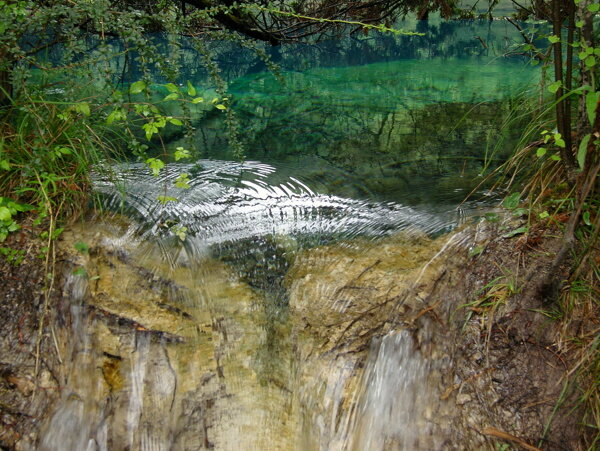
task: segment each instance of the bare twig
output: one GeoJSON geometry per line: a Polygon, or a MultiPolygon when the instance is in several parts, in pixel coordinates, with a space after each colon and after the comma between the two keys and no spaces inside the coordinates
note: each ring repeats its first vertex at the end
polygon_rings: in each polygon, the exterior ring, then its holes
{"type": "Polygon", "coordinates": [[[514,443],[523,448],[530,451],[543,451],[539,448],[531,445],[520,438],[513,435],[505,432],[493,427],[487,427],[481,432],[485,435],[492,436],[496,438],[514,443]]]}

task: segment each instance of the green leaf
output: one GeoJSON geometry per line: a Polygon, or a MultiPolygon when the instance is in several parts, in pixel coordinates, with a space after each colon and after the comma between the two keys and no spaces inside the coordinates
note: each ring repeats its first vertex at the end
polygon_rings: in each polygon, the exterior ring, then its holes
{"type": "Polygon", "coordinates": [[[111,99],[117,102],[123,100],[123,94],[121,91],[117,90],[116,90],[110,95],[111,99]]]}
{"type": "Polygon", "coordinates": [[[499,215],[496,213],[489,212],[484,215],[486,221],[491,222],[497,222],[499,219],[499,215]]]}
{"type": "Polygon", "coordinates": [[[90,116],[91,113],[89,103],[85,102],[81,102],[74,105],[74,109],[79,113],[84,115],[85,116],[90,116]]]}
{"type": "Polygon", "coordinates": [[[228,108],[225,105],[221,104],[216,104],[215,107],[220,110],[225,110],[228,108]]]}
{"type": "Polygon", "coordinates": [[[547,150],[546,148],[542,147],[541,147],[537,149],[536,154],[536,155],[538,158],[542,157],[546,154],[547,150]]]}
{"type": "Polygon", "coordinates": [[[187,91],[188,95],[192,96],[192,97],[196,95],[196,90],[189,80],[187,83],[187,91]]]}
{"type": "Polygon", "coordinates": [[[183,226],[175,226],[171,229],[175,235],[182,241],[185,241],[187,234],[188,228],[183,226]]]}
{"type": "Polygon", "coordinates": [[[585,102],[586,104],[586,111],[591,125],[593,126],[595,122],[596,116],[596,111],[598,103],[600,100],[600,91],[593,92],[589,92],[586,96],[585,102]]]}
{"type": "Polygon", "coordinates": [[[509,232],[503,235],[504,238],[509,238],[513,237],[517,235],[523,234],[528,232],[528,227],[524,226],[523,226],[509,232]]]}
{"type": "Polygon", "coordinates": [[[145,104],[134,104],[134,109],[136,113],[146,117],[150,115],[151,114],[151,110],[149,106],[145,104]]]}
{"type": "Polygon", "coordinates": [[[179,87],[172,83],[167,83],[165,86],[169,92],[174,93],[179,93],[180,91],[179,87]]]}
{"type": "Polygon", "coordinates": [[[53,231],[51,239],[55,240],[61,235],[64,230],[64,228],[58,228],[53,231]]]}
{"type": "Polygon", "coordinates": [[[187,189],[190,187],[189,182],[189,175],[186,173],[182,173],[176,178],[175,182],[175,186],[178,188],[183,189],[187,189]]]}
{"type": "Polygon", "coordinates": [[[548,37],[548,40],[553,44],[560,42],[560,37],[559,37],[555,35],[552,35],[548,37]]]}
{"type": "Polygon", "coordinates": [[[561,157],[557,154],[554,154],[550,156],[550,160],[551,159],[555,161],[561,161],[561,157]]]}
{"type": "Polygon", "coordinates": [[[598,3],[592,3],[587,6],[589,7],[587,7],[590,12],[595,13],[599,11],[600,9],[600,4],[598,3]]]}
{"type": "Polygon", "coordinates": [[[89,247],[85,242],[79,241],[74,244],[74,248],[79,252],[83,254],[88,254],[89,252],[89,247]]]}
{"type": "Polygon", "coordinates": [[[16,211],[21,212],[25,212],[33,210],[34,208],[32,205],[20,203],[12,203],[11,201],[11,207],[16,211]]]}
{"type": "Polygon", "coordinates": [[[9,161],[4,159],[5,160],[0,160],[0,169],[5,170],[10,170],[10,165],[9,161]]]}
{"type": "Polygon", "coordinates": [[[2,206],[1,208],[0,206],[0,221],[7,221],[11,219],[12,217],[12,215],[10,211],[7,207],[2,206]]]}
{"type": "Polygon", "coordinates": [[[205,100],[201,97],[197,97],[192,100],[192,103],[195,104],[203,102],[205,100]]]}
{"type": "Polygon", "coordinates": [[[108,116],[106,120],[106,124],[109,125],[110,125],[116,120],[117,116],[117,111],[119,110],[113,110],[108,116]]]}
{"type": "Polygon", "coordinates": [[[591,68],[595,66],[596,64],[596,60],[595,56],[588,56],[585,60],[585,64],[587,68],[591,68]]]}
{"type": "Polygon", "coordinates": [[[83,277],[87,277],[87,272],[84,267],[80,267],[73,270],[72,274],[76,276],[83,277]]]}
{"type": "Polygon", "coordinates": [[[543,212],[538,215],[540,219],[544,219],[549,217],[550,216],[548,212],[546,211],[543,212]]]}
{"type": "Polygon", "coordinates": [[[515,192],[517,193],[513,193],[505,198],[503,202],[503,206],[509,210],[513,210],[518,207],[518,206],[520,202],[520,192],[515,192]]]}
{"type": "Polygon", "coordinates": [[[154,133],[158,133],[158,124],[154,122],[149,122],[145,124],[141,127],[145,130],[145,135],[147,139],[147,140],[151,140],[152,137],[154,133]]]}
{"type": "Polygon", "coordinates": [[[469,251],[469,257],[474,257],[481,254],[483,252],[484,248],[483,246],[479,245],[477,246],[476,246],[469,251]]]}
{"type": "Polygon", "coordinates": [[[183,125],[182,121],[176,118],[169,117],[168,120],[171,124],[178,126],[182,126],[183,125]]]}
{"type": "Polygon", "coordinates": [[[171,93],[166,96],[165,96],[163,100],[166,101],[175,100],[179,98],[179,94],[175,92],[176,93],[171,93]]]}
{"type": "Polygon", "coordinates": [[[524,216],[528,215],[529,212],[528,209],[524,208],[517,208],[512,212],[513,216],[517,217],[524,216]]]}
{"type": "Polygon", "coordinates": [[[156,127],[159,128],[165,127],[167,122],[167,118],[164,116],[155,116],[154,120],[156,121],[154,123],[156,127]]]}
{"type": "Polygon", "coordinates": [[[589,141],[591,137],[591,134],[586,134],[588,135],[584,136],[580,143],[577,155],[577,159],[580,169],[582,169],[583,170],[585,163],[589,141]]]}
{"type": "Polygon", "coordinates": [[[160,172],[164,167],[165,166],[164,162],[159,159],[155,158],[150,158],[146,160],[146,164],[148,165],[152,172],[153,176],[158,176],[160,172]]]}
{"type": "Polygon", "coordinates": [[[565,142],[560,133],[554,133],[553,137],[555,142],[558,147],[565,148],[566,143],[565,142]]]}
{"type": "Polygon", "coordinates": [[[70,155],[72,154],[72,150],[66,147],[59,147],[55,150],[57,150],[57,152],[63,155],[70,155]]]}
{"type": "Polygon", "coordinates": [[[178,161],[182,159],[188,158],[192,157],[190,151],[185,149],[182,147],[177,147],[175,152],[174,155],[175,160],[178,161]]]}
{"type": "Polygon", "coordinates": [[[135,82],[130,85],[129,92],[132,94],[138,94],[145,90],[147,86],[146,82],[144,81],[139,81],[135,82]]]}
{"type": "Polygon", "coordinates": [[[108,116],[106,120],[107,125],[111,125],[114,121],[125,120],[126,118],[126,113],[121,109],[115,109],[115,110],[111,112],[108,116]]]}
{"type": "Polygon", "coordinates": [[[177,202],[177,198],[169,196],[164,196],[160,195],[162,196],[157,196],[157,200],[162,203],[165,204],[169,202],[177,202]]]}
{"type": "Polygon", "coordinates": [[[590,217],[590,213],[589,211],[585,211],[582,216],[582,218],[585,224],[589,226],[591,226],[592,225],[590,217]]]}
{"type": "Polygon", "coordinates": [[[584,25],[584,21],[582,20],[580,20],[576,22],[576,27],[578,28],[582,28],[584,25]]]}
{"type": "Polygon", "coordinates": [[[583,51],[578,53],[578,57],[580,60],[584,60],[588,55],[586,51],[583,51]]]}
{"type": "Polygon", "coordinates": [[[560,80],[557,81],[548,86],[548,91],[552,93],[556,93],[562,86],[562,81],[560,80]]]}

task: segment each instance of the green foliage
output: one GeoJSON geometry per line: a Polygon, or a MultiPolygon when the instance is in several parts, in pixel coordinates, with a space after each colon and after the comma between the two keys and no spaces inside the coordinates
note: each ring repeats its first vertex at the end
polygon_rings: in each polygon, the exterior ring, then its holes
{"type": "Polygon", "coordinates": [[[33,208],[31,205],[15,202],[8,198],[0,197],[0,242],[4,242],[8,236],[8,234],[19,229],[19,227],[16,221],[16,217],[19,212],[25,212],[30,210],[33,208]]]}
{"type": "Polygon", "coordinates": [[[176,198],[171,196],[159,195],[161,196],[157,196],[157,200],[162,204],[166,204],[170,202],[176,202],[179,200],[176,198]]]}
{"type": "Polygon", "coordinates": [[[88,254],[89,252],[89,245],[84,242],[79,241],[74,244],[75,249],[79,252],[83,254],[88,254]]]}
{"type": "Polygon", "coordinates": [[[176,178],[175,183],[176,188],[186,189],[190,187],[189,182],[190,182],[189,175],[186,173],[182,173],[176,178]]]}
{"type": "Polygon", "coordinates": [[[175,161],[180,161],[178,160],[184,159],[191,158],[191,154],[189,150],[187,150],[182,147],[177,147],[174,153],[174,157],[175,161]]]}
{"type": "Polygon", "coordinates": [[[4,256],[5,260],[9,263],[16,266],[20,265],[23,261],[26,255],[25,250],[21,249],[14,249],[10,247],[0,247],[0,255],[4,256]]]}
{"type": "Polygon", "coordinates": [[[513,210],[517,208],[520,202],[520,193],[516,192],[506,197],[503,202],[503,206],[509,210],[513,210]]]}
{"type": "Polygon", "coordinates": [[[178,237],[180,241],[185,241],[187,234],[188,229],[187,227],[174,225],[175,226],[171,227],[171,231],[174,235],[178,237]]]}
{"type": "Polygon", "coordinates": [[[153,176],[158,176],[160,172],[164,167],[165,166],[164,162],[157,158],[150,158],[146,160],[146,163],[152,172],[153,176]]]}
{"type": "MultiPolygon", "coordinates": [[[[463,304],[458,308],[467,310],[465,324],[475,315],[479,315],[484,320],[490,320],[498,309],[512,296],[520,291],[516,284],[516,277],[507,270],[503,270],[503,274],[493,279],[478,291],[478,298],[470,302],[463,304]]],[[[491,327],[492,321],[488,321],[488,326],[491,327]]]]}

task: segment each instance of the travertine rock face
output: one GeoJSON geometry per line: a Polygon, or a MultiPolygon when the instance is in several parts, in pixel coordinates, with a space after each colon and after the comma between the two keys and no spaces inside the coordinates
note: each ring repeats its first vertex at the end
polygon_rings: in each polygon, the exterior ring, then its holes
{"type": "Polygon", "coordinates": [[[442,405],[436,394],[440,383],[439,370],[450,363],[434,352],[427,329],[414,327],[417,320],[430,311],[429,294],[444,271],[444,257],[437,254],[448,238],[433,240],[423,236],[401,234],[376,242],[358,240],[310,249],[300,254],[286,276],[290,299],[290,311],[297,340],[298,378],[300,409],[303,414],[303,435],[309,449],[434,449],[442,443],[444,432],[440,427],[442,405]],[[439,417],[433,422],[434,412],[439,417]]]}
{"type": "Polygon", "coordinates": [[[125,229],[104,224],[95,228],[75,229],[64,237],[63,247],[68,248],[76,242],[86,242],[90,252],[72,257],[74,274],[69,276],[65,295],[73,300],[73,328],[62,335],[63,350],[71,364],[65,369],[68,394],[62,398],[42,433],[41,449],[52,449],[65,444],[65,431],[75,447],[90,440],[108,449],[144,449],[150,445],[160,449],[235,449],[240,436],[245,437],[247,449],[264,449],[269,443],[279,449],[290,449],[294,429],[290,416],[289,392],[287,388],[273,382],[256,355],[266,342],[266,321],[260,297],[224,264],[214,260],[205,259],[182,265],[173,263],[176,259],[190,261],[180,258],[181,245],[163,253],[158,245],[136,243],[133,237],[124,237],[125,229]]]}
{"type": "MultiPolygon", "coordinates": [[[[484,284],[469,267],[475,260],[464,245],[482,246],[490,235],[484,229],[468,229],[435,239],[415,234],[400,234],[378,240],[353,239],[305,249],[290,237],[276,236],[272,240],[285,244],[285,275],[277,284],[278,299],[258,284],[248,285],[235,261],[192,255],[180,241],[138,242],[127,223],[113,220],[70,230],[61,239],[62,294],[55,297],[42,343],[43,361],[34,404],[31,359],[23,361],[13,346],[3,359],[2,400],[15,399],[15,405],[34,417],[28,436],[0,424],[0,438],[16,449],[213,449],[340,450],[363,449],[494,449],[497,439],[484,433],[499,429],[534,443],[544,416],[542,400],[557,395],[546,374],[538,372],[534,389],[515,386],[516,364],[535,375],[525,360],[544,362],[526,342],[502,342],[500,323],[492,327],[491,338],[479,317],[465,323],[465,310],[458,307],[470,301],[484,284]],[[78,242],[86,243],[90,252],[74,251],[78,242]],[[522,392],[528,395],[526,406],[517,397],[522,392]],[[51,363],[53,354],[60,355],[60,362],[51,363]]],[[[507,303],[495,312],[498,318],[517,314],[507,303]]],[[[20,340],[17,327],[0,344],[20,340]]]]}
{"type": "MultiPolygon", "coordinates": [[[[281,285],[287,292],[290,306],[269,307],[269,295],[242,282],[236,269],[215,259],[189,256],[181,243],[138,243],[125,223],[74,229],[63,236],[63,248],[72,249],[78,241],[86,243],[90,252],[70,252],[64,296],[70,299],[73,325],[58,335],[67,362],[64,378],[67,389],[42,431],[41,448],[53,449],[67,432],[75,447],[92,440],[100,446],[140,448],[152,444],[160,447],[233,449],[241,443],[242,449],[303,449],[345,448],[359,442],[353,437],[358,408],[367,409],[363,368],[371,342],[403,323],[410,326],[426,307],[427,292],[441,272],[441,259],[435,257],[444,240],[433,241],[424,236],[400,235],[376,242],[357,240],[288,253],[290,269],[281,285]]],[[[413,343],[409,333],[402,339],[413,343]]],[[[410,343],[406,353],[414,354],[410,343]]],[[[422,364],[416,372],[427,371],[422,364]]]]}
{"type": "Polygon", "coordinates": [[[398,321],[409,322],[425,307],[430,286],[440,276],[442,258],[434,259],[444,241],[432,241],[424,236],[398,235],[379,242],[357,241],[310,249],[299,255],[286,277],[290,295],[290,310],[297,320],[299,326],[309,327],[312,334],[320,335],[326,341],[322,345],[328,349],[363,336],[361,346],[365,346],[374,333],[398,321]]]}

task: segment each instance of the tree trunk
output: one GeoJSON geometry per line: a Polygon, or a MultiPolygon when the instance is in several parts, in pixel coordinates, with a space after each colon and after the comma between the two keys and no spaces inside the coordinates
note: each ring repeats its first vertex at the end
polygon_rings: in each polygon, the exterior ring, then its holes
{"type": "Polygon", "coordinates": [[[0,68],[0,114],[2,114],[2,110],[11,104],[13,91],[11,78],[10,75],[11,69],[13,65],[6,61],[6,58],[4,54],[0,53],[0,61],[2,61],[0,68]]]}
{"type": "MultiPolygon", "coordinates": [[[[562,137],[565,142],[565,147],[560,149],[561,158],[569,180],[574,181],[574,172],[576,168],[576,161],[571,146],[571,130],[570,115],[566,111],[567,103],[562,98],[565,92],[566,83],[566,79],[563,74],[563,58],[562,43],[560,39],[553,44],[554,56],[554,73],[555,81],[562,83],[556,92],[556,116],[557,128],[562,137]]],[[[562,32],[563,16],[561,8],[562,0],[553,0],[552,4],[553,8],[553,15],[552,20],[554,37],[561,38],[562,32]]]]}
{"type": "MultiPolygon", "coordinates": [[[[583,21],[583,26],[581,29],[581,38],[585,41],[587,46],[592,47],[594,46],[593,37],[593,14],[588,10],[588,6],[591,2],[591,0],[583,0],[578,4],[577,16],[579,20],[583,21]]],[[[591,131],[591,126],[587,117],[585,96],[580,96],[578,108],[577,135],[578,139],[580,139],[591,131]]],[[[592,81],[590,78],[590,73],[585,66],[585,62],[580,61],[581,86],[588,85],[592,85],[592,81]]]]}

